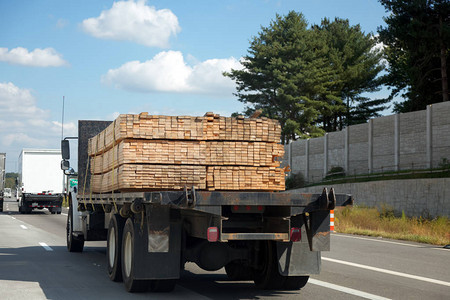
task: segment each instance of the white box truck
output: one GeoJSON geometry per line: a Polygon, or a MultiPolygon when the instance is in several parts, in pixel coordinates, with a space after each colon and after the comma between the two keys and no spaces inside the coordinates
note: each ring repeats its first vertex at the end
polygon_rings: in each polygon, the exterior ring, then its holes
{"type": "Polygon", "coordinates": [[[63,175],[60,168],[61,156],[61,151],[53,149],[23,149],[19,157],[18,165],[19,171],[18,194],[19,200],[18,204],[20,214],[29,213],[34,209],[40,209],[47,208],[53,214],[60,214],[64,190],[64,173],[63,175]]]}

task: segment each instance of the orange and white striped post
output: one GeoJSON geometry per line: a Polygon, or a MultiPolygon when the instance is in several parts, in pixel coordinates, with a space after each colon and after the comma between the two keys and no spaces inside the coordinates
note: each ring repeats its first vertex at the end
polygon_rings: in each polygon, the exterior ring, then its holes
{"type": "Polygon", "coordinates": [[[335,219],[334,214],[334,210],[330,210],[330,230],[331,232],[335,232],[334,223],[335,219]]]}

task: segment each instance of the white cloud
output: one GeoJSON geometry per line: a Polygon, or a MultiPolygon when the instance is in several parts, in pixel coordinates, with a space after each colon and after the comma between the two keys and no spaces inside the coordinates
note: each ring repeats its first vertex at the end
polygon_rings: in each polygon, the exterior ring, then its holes
{"type": "MultiPolygon", "coordinates": [[[[2,139],[2,144],[8,146],[16,144],[19,145],[30,145],[30,148],[35,148],[46,147],[46,141],[42,139],[33,137],[27,134],[22,132],[17,132],[19,133],[14,133],[5,135],[2,139]]],[[[29,148],[27,147],[22,147],[25,148],[29,148]]]]}
{"type": "Polygon", "coordinates": [[[110,10],[102,11],[98,17],[84,20],[81,25],[85,32],[92,35],[97,38],[119,40],[125,40],[151,47],[156,47],[167,48],[169,43],[169,39],[171,35],[175,35],[181,30],[176,16],[171,10],[167,9],[156,10],[155,7],[146,5],[146,1],[140,0],[136,2],[133,0],[127,2],[123,1],[115,2],[110,10]]]}
{"type": "Polygon", "coordinates": [[[151,59],[145,62],[134,61],[128,62],[116,69],[109,70],[102,78],[103,83],[112,85],[118,88],[132,91],[147,92],[171,92],[204,93],[220,95],[230,94],[234,91],[235,85],[232,80],[222,75],[223,72],[232,69],[241,69],[242,67],[238,60],[232,57],[227,59],[212,59],[200,62],[193,66],[187,65],[181,52],[175,51],[168,51],[166,52],[161,52],[151,59]]]}
{"type": "Polygon", "coordinates": [[[36,67],[56,67],[63,66],[68,64],[62,57],[62,55],[56,52],[53,48],[49,48],[41,49],[37,48],[30,52],[26,49],[22,47],[18,47],[10,50],[7,48],[0,48],[0,61],[9,62],[7,63],[14,64],[36,67]]]}
{"type": "MultiPolygon", "coordinates": [[[[0,83],[0,115],[2,116],[0,120],[0,146],[15,150],[17,152],[24,148],[48,147],[57,144],[61,136],[61,123],[50,120],[50,115],[49,111],[42,109],[37,106],[36,101],[30,90],[19,88],[10,82],[6,83],[0,83]]],[[[65,134],[72,135],[76,134],[76,127],[75,123],[64,123],[65,134]]]]}

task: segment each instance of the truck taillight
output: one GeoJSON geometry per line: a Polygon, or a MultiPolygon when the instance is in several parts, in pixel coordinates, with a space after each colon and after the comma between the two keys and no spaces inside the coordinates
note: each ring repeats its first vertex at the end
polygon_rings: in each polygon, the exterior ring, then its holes
{"type": "Polygon", "coordinates": [[[207,238],[209,242],[217,242],[219,237],[219,232],[217,227],[209,227],[207,230],[207,238]]]}
{"type": "Polygon", "coordinates": [[[293,242],[297,242],[301,240],[301,230],[300,228],[292,227],[290,231],[290,240],[293,242]]]}

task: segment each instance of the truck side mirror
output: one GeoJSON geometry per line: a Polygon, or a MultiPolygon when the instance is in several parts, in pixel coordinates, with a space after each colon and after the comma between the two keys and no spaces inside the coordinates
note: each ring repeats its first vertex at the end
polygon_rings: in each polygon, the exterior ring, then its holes
{"type": "Polygon", "coordinates": [[[62,140],[61,143],[61,151],[63,160],[67,160],[70,159],[70,149],[69,140],[62,140]]]}
{"type": "Polygon", "coordinates": [[[67,160],[62,160],[61,163],[61,169],[65,171],[65,170],[69,170],[70,166],[70,162],[67,160]]]}

